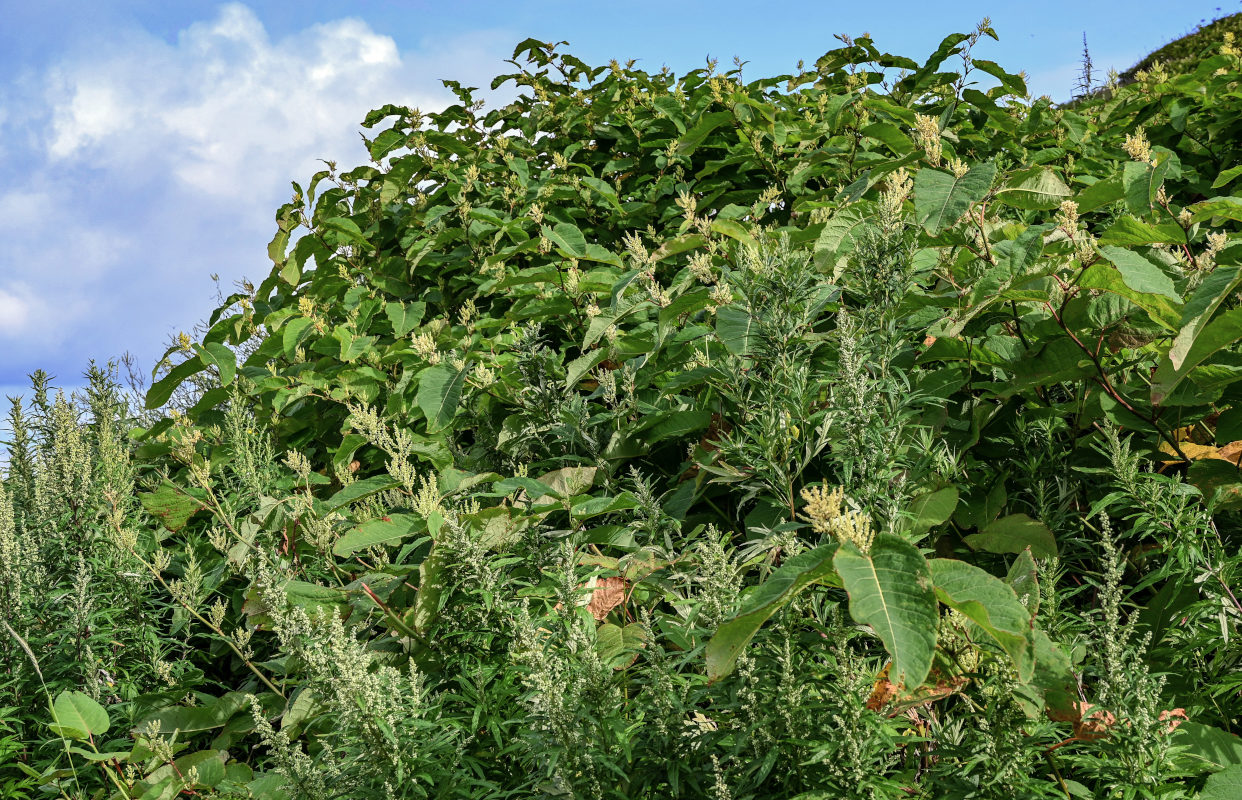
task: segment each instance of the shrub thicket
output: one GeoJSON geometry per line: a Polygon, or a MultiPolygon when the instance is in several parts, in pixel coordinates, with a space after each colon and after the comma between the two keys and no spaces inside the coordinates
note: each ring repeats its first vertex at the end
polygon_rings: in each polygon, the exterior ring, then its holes
{"type": "Polygon", "coordinates": [[[740,69],[649,74],[617,63],[599,69],[532,39],[513,54],[518,100],[490,111],[454,81],[458,103],[434,115],[390,105],[367,116],[369,165],[319,172],[278,211],[270,276],[223,300],[202,333],[171,346],[140,411],[128,407],[109,370],[94,369],[89,398],[54,397],[40,374],[31,408],[13,407],[9,470],[0,486],[0,754],[0,784],[11,797],[935,797],[1227,797],[1242,779],[1238,506],[1242,505],[1241,200],[1225,194],[1241,173],[1242,63],[1231,42],[1179,75],[1154,66],[1136,83],[1065,108],[1028,96],[1023,78],[972,54],[990,27],[948,37],[922,65],[851,38],[798,74],[744,82],[740,69]]]}

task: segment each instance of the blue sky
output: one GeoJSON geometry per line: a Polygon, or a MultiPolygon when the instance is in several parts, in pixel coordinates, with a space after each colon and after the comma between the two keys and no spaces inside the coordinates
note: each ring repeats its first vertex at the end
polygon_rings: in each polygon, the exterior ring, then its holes
{"type": "Polygon", "coordinates": [[[276,207],[326,158],[349,166],[364,160],[357,124],[368,109],[392,101],[431,110],[447,102],[442,77],[486,87],[518,42],[528,37],[571,42],[570,51],[592,64],[634,58],[651,71],[666,64],[678,72],[699,67],[710,54],[726,65],[739,55],[750,77],[787,73],[834,47],[833,33],[871,34],[881,49],[922,60],[948,32],[967,31],[988,14],[1001,40],[981,43],[978,55],[1029,74],[1032,91],[1066,100],[1072,90],[1085,31],[1097,69],[1125,68],[1154,48],[1222,14],[1242,11],[1237,2],[948,2],[788,2],[770,7],[731,0],[615,3],[577,2],[264,2],[0,0],[0,207],[0,397],[23,392],[29,372],[42,367],[72,389],[92,357],[103,362],[129,350],[148,371],[172,334],[189,329],[213,309],[213,273],[226,293],[243,276],[258,282],[269,270],[265,253],[276,207]]]}

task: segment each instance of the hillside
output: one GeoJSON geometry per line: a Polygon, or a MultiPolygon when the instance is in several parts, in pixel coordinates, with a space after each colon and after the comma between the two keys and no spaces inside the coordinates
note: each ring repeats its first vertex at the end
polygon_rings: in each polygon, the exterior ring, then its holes
{"type": "Polygon", "coordinates": [[[1203,58],[1218,52],[1226,33],[1232,33],[1237,39],[1242,39],[1242,13],[1235,13],[1201,25],[1193,31],[1164,45],[1147,56],[1121,74],[1122,85],[1133,82],[1136,74],[1144,70],[1148,70],[1158,61],[1173,73],[1183,72],[1203,58]]]}

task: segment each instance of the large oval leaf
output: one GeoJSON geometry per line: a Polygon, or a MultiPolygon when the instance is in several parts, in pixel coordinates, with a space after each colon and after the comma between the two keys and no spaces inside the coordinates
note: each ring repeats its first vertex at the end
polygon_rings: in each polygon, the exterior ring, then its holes
{"type": "Polygon", "coordinates": [[[70,738],[84,739],[106,732],[110,726],[110,721],[107,713],[99,703],[89,696],[79,691],[63,691],[56,699],[53,705],[53,714],[60,733],[70,738]]]}
{"type": "Polygon", "coordinates": [[[742,651],[762,625],[795,595],[812,583],[826,578],[832,573],[835,544],[830,544],[800,554],[790,559],[747,596],[742,607],[735,616],[721,625],[706,647],[707,674],[710,681],[715,681],[729,674],[742,651]]]}
{"type": "Polygon", "coordinates": [[[1011,658],[1021,681],[1026,682],[1031,679],[1034,667],[1031,614],[1019,600],[1013,589],[1000,579],[973,565],[955,559],[934,559],[928,562],[936,595],[941,602],[965,616],[990,635],[1011,658]]]}
{"type": "Polygon", "coordinates": [[[866,554],[850,543],[843,543],[834,557],[834,564],[848,593],[850,613],[856,622],[871,626],[884,644],[892,659],[889,681],[910,691],[921,685],[929,673],[936,644],[939,615],[937,600],[927,561],[914,546],[897,536],[881,534],[877,536],[866,554]]]}
{"type": "Polygon", "coordinates": [[[466,371],[445,365],[439,365],[426,370],[420,375],[417,396],[417,405],[427,418],[427,433],[436,433],[448,427],[456,412],[465,378],[466,371]]]}
{"type": "Polygon", "coordinates": [[[936,169],[924,168],[916,174],[914,203],[917,218],[927,231],[934,234],[951,225],[964,215],[971,205],[983,199],[990,188],[996,169],[995,164],[988,162],[974,167],[960,177],[936,169]]]}

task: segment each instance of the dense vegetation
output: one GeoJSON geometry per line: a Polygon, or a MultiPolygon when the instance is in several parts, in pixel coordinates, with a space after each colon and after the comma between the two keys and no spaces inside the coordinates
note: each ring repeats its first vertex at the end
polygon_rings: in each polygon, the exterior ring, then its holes
{"type": "Polygon", "coordinates": [[[1120,83],[1131,83],[1140,71],[1149,69],[1158,62],[1167,68],[1180,72],[1194,67],[1202,59],[1218,52],[1227,34],[1236,37],[1242,33],[1242,13],[1235,13],[1201,24],[1193,31],[1177,38],[1157,49],[1120,74],[1120,83]]]}
{"type": "Polygon", "coordinates": [[[367,116],[370,164],[316,174],[278,211],[270,276],[224,299],[200,334],[172,346],[139,410],[107,369],[92,369],[89,394],[68,399],[38,373],[29,407],[14,403],[9,462],[0,491],[0,794],[12,798],[765,797],[835,798],[1234,797],[1242,783],[1242,604],[1239,599],[1242,490],[1242,198],[1228,194],[1242,172],[1242,61],[1231,40],[1179,73],[1155,65],[1136,82],[1065,109],[1029,96],[1022,77],[974,54],[989,25],[949,37],[922,65],[851,38],[797,74],[743,81],[742,69],[649,74],[619,63],[598,69],[533,39],[516,48],[513,104],[488,110],[453,82],[460,102],[435,115],[389,105],[367,116]]]}

